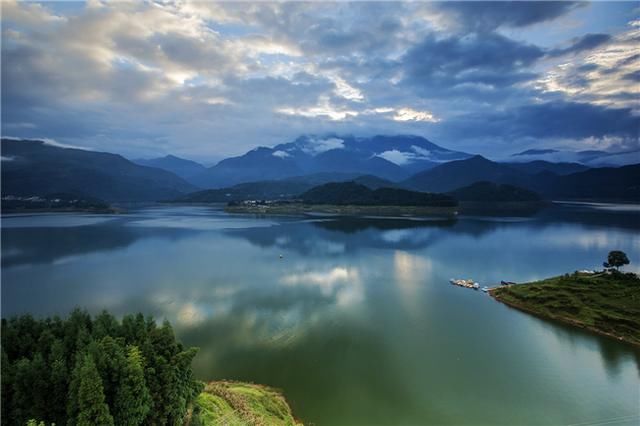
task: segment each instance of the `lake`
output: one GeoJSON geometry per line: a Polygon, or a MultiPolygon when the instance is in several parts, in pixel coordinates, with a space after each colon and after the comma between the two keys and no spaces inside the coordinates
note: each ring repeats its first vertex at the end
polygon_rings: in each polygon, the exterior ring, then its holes
{"type": "Polygon", "coordinates": [[[231,216],[216,208],[181,206],[140,208],[121,215],[45,214],[2,217],[2,316],[29,313],[39,316],[65,314],[79,306],[95,314],[105,308],[117,315],[139,312],[170,320],[179,338],[187,345],[200,347],[193,369],[201,380],[230,379],[266,384],[282,389],[298,418],[314,425],[359,425],[496,424],[559,425],[639,424],[640,352],[625,344],[531,316],[498,303],[484,293],[450,285],[449,278],[472,278],[489,287],[503,280],[522,282],[600,266],[611,249],[624,250],[633,262],[625,269],[640,273],[640,211],[637,206],[561,204],[527,218],[461,217],[454,220],[409,220],[405,219],[231,216]]]}

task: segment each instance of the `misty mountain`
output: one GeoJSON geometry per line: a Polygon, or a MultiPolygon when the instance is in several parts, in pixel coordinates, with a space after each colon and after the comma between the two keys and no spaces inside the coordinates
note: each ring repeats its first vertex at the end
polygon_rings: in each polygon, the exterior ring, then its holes
{"type": "Polygon", "coordinates": [[[102,199],[106,201],[152,201],[176,197],[187,192],[193,191],[195,187],[174,174],[164,170],[138,165],[119,155],[51,145],[40,140],[24,140],[2,139],[2,194],[20,196],[44,196],[55,193],[72,193],[102,199]]]}
{"type": "Polygon", "coordinates": [[[248,152],[241,156],[226,159],[194,177],[192,181],[202,187],[218,188],[249,181],[268,180],[275,180],[293,176],[321,173],[348,173],[360,175],[367,174],[390,180],[402,180],[419,171],[426,170],[446,161],[468,158],[470,154],[446,149],[418,136],[377,136],[366,138],[347,136],[301,136],[292,142],[278,145],[272,148],[260,147],[248,152]]]}
{"type": "Polygon", "coordinates": [[[475,156],[469,159],[449,162],[426,171],[419,173],[399,184],[417,190],[433,192],[448,192],[480,182],[512,185],[534,191],[547,199],[581,199],[626,200],[631,201],[640,200],[640,164],[613,168],[595,168],[568,174],[558,174],[548,170],[533,174],[508,164],[494,162],[480,156],[475,156]]]}
{"type": "Polygon", "coordinates": [[[516,184],[524,179],[528,175],[524,172],[516,170],[508,165],[491,161],[478,155],[464,160],[452,161],[438,166],[426,171],[417,174],[400,183],[404,186],[416,190],[432,192],[447,192],[482,181],[487,181],[495,183],[512,184],[516,184]]]}
{"type": "Polygon", "coordinates": [[[188,181],[194,176],[205,171],[206,167],[201,164],[194,161],[185,159],[171,155],[168,155],[164,157],[149,159],[136,159],[131,161],[140,165],[162,169],[171,172],[180,177],[188,181]]]}

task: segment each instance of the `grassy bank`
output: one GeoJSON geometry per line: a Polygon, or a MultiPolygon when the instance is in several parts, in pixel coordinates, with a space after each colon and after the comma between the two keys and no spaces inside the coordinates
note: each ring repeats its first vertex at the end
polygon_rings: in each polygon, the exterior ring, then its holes
{"type": "Polygon", "coordinates": [[[515,308],[540,316],[576,326],[621,340],[640,347],[640,280],[636,275],[619,273],[609,274],[583,274],[575,273],[534,282],[493,289],[490,293],[495,299],[515,308]]]}
{"type": "Polygon", "coordinates": [[[347,216],[354,215],[385,216],[414,216],[419,217],[424,216],[451,217],[457,214],[457,207],[406,206],[390,206],[346,205],[328,205],[296,203],[288,203],[286,204],[267,204],[226,206],[225,211],[232,213],[297,215],[298,214],[320,214],[343,215],[347,216]]]}
{"type": "Polygon", "coordinates": [[[217,381],[208,383],[203,391],[197,398],[191,419],[190,425],[195,426],[218,425],[222,424],[232,426],[237,425],[268,426],[295,426],[303,424],[294,419],[291,410],[283,396],[277,390],[264,386],[239,382],[217,381]]]}

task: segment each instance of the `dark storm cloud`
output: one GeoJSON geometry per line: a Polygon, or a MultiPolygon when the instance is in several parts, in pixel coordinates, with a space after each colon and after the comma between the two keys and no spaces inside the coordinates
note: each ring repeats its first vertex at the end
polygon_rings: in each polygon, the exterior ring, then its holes
{"type": "Polygon", "coordinates": [[[572,43],[569,47],[551,50],[549,53],[550,56],[558,56],[570,54],[576,54],[584,51],[593,49],[611,40],[612,36],[608,34],[587,34],[572,41],[572,43]]]}
{"type": "Polygon", "coordinates": [[[545,54],[543,50],[536,46],[515,41],[496,33],[480,33],[457,37],[438,38],[434,35],[429,35],[408,51],[401,61],[405,77],[405,83],[412,85],[424,93],[447,93],[451,89],[461,86],[483,85],[498,88],[511,86],[519,82],[532,79],[535,75],[529,71],[529,67],[545,54]]]}
{"type": "Polygon", "coordinates": [[[473,1],[471,2],[455,2],[437,3],[438,9],[454,16],[460,28],[475,31],[490,31],[500,27],[524,27],[541,22],[553,20],[579,7],[587,4],[582,2],[552,1],[522,2],[518,1],[499,1],[493,2],[473,1]]]}
{"type": "Polygon", "coordinates": [[[640,117],[633,114],[631,108],[611,108],[585,103],[560,101],[529,105],[525,105],[513,110],[482,114],[470,114],[448,124],[452,133],[459,137],[475,137],[479,138],[488,137],[499,137],[507,140],[511,138],[565,138],[569,139],[600,138],[607,136],[617,136],[634,142],[638,148],[638,133],[640,129],[640,117]]]}

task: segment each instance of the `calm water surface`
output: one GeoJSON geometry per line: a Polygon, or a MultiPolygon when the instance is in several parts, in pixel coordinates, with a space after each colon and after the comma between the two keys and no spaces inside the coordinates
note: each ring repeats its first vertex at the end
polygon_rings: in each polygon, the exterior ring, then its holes
{"type": "Polygon", "coordinates": [[[528,281],[586,268],[598,268],[611,248],[627,251],[633,263],[628,269],[640,272],[640,210],[598,205],[568,205],[555,207],[530,218],[461,217],[454,221],[416,221],[383,219],[257,218],[228,215],[219,210],[200,207],[152,207],[116,216],[61,214],[2,217],[2,316],[27,313],[38,315],[65,314],[78,305],[96,313],[105,308],[118,315],[139,311],[171,320],[181,341],[201,348],[193,366],[200,379],[235,379],[267,384],[282,389],[299,419],[318,425],[546,424],[639,424],[640,354],[628,345],[532,317],[499,304],[483,293],[451,286],[448,279],[470,277],[490,286],[501,280],[528,281]]]}

